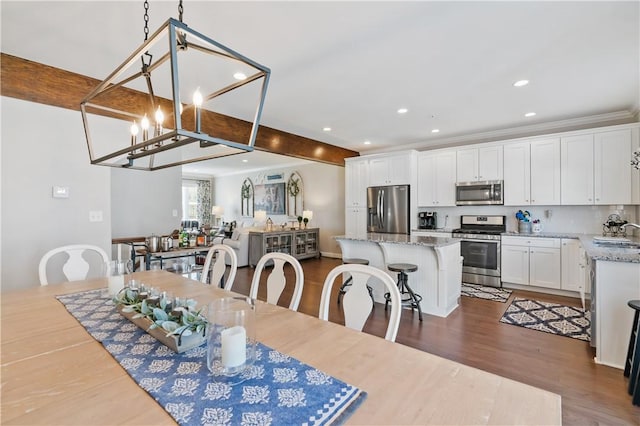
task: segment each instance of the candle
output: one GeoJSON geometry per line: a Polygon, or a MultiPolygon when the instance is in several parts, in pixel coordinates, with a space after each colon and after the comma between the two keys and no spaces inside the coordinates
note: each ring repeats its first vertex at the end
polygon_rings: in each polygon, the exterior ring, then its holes
{"type": "Polygon", "coordinates": [[[124,287],[124,275],[116,275],[114,276],[109,276],[108,279],[108,289],[110,296],[114,296],[120,292],[124,287]]]}
{"type": "Polygon", "coordinates": [[[144,140],[145,142],[148,138],[149,121],[146,115],[146,113],[141,121],[142,135],[143,142],[144,140]]]}
{"type": "Polygon", "coordinates": [[[246,362],[246,331],[244,327],[240,326],[236,326],[226,329],[221,332],[221,340],[222,364],[224,368],[231,368],[240,366],[246,362]]]}
{"type": "MultiPolygon", "coordinates": [[[[156,109],[155,118],[155,123],[156,121],[155,130],[155,135],[156,137],[162,135],[164,115],[159,106],[158,107],[157,111],[156,109]]],[[[161,142],[157,142],[155,146],[161,146],[161,142]]]]}
{"type": "Polygon", "coordinates": [[[194,93],[193,97],[193,101],[195,108],[195,132],[200,134],[201,128],[201,108],[203,101],[203,97],[198,88],[194,93]]]}
{"type": "Polygon", "coordinates": [[[139,128],[135,120],[130,128],[131,135],[131,144],[132,146],[136,144],[136,137],[139,131],[139,128]]]}

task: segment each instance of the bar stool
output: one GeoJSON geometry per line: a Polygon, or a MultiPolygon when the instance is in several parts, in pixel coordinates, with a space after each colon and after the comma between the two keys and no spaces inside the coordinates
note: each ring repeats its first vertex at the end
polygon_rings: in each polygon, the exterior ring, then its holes
{"type": "MultiPolygon", "coordinates": [[[[390,271],[398,273],[398,278],[397,285],[400,291],[402,304],[406,306],[410,306],[412,310],[417,309],[419,316],[419,320],[422,321],[422,312],[420,307],[420,303],[422,299],[421,295],[414,293],[410,286],[408,284],[408,273],[414,272],[418,270],[418,266],[414,264],[402,263],[393,263],[386,266],[390,271]]],[[[387,305],[391,300],[389,293],[385,293],[385,310],[387,309],[387,305]]]]}
{"type": "Polygon", "coordinates": [[[629,377],[628,393],[632,396],[632,401],[633,405],[640,405],[640,339],[638,338],[640,335],[640,300],[632,300],[628,302],[628,306],[635,310],[634,319],[630,337],[627,358],[625,365],[624,374],[625,377],[629,377]]]}
{"type": "MultiPolygon", "coordinates": [[[[353,264],[368,265],[369,263],[368,259],[356,258],[345,258],[342,260],[342,264],[353,264]]],[[[345,288],[351,285],[352,281],[352,277],[350,276],[341,286],[339,290],[337,303],[340,304],[341,297],[346,293],[345,288]]],[[[372,287],[367,284],[367,289],[372,300],[375,303],[372,292],[372,287]]]]}

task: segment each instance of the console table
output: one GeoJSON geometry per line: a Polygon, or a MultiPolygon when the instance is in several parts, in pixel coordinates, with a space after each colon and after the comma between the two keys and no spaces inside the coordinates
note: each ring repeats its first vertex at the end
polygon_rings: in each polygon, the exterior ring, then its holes
{"type": "Polygon", "coordinates": [[[309,228],[307,229],[265,231],[251,231],[249,234],[249,262],[250,266],[255,267],[261,257],[270,252],[279,252],[291,255],[297,259],[304,259],[314,257],[319,257],[319,228],[309,228]]]}

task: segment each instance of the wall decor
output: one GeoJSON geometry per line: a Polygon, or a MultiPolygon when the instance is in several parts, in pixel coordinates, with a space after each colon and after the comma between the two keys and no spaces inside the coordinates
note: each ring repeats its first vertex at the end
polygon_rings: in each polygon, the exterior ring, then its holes
{"type": "Polygon", "coordinates": [[[253,216],[254,212],[254,186],[250,178],[246,178],[243,182],[241,189],[241,216],[253,216]]]}
{"type": "Polygon", "coordinates": [[[274,183],[259,185],[255,185],[254,190],[254,207],[258,210],[265,210],[268,215],[285,215],[285,192],[286,186],[284,182],[279,183],[274,183]]]}
{"type": "Polygon", "coordinates": [[[304,187],[302,178],[296,170],[289,177],[287,183],[287,215],[296,217],[302,214],[304,207],[304,187]]]}

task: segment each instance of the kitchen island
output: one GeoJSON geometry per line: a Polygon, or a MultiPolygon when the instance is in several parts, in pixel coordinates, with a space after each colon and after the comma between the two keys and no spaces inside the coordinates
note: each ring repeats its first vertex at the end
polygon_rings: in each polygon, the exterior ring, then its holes
{"type": "MultiPolygon", "coordinates": [[[[414,292],[422,296],[421,309],[423,313],[445,317],[457,308],[461,292],[462,264],[462,258],[460,254],[460,240],[446,237],[424,236],[413,236],[402,234],[369,233],[363,236],[339,236],[335,237],[341,247],[343,258],[360,258],[367,259],[370,265],[387,272],[397,282],[397,275],[386,268],[387,263],[411,263],[418,266],[418,270],[408,274],[408,283],[414,292]]],[[[374,301],[381,303],[385,303],[383,283],[373,281],[369,283],[373,289],[374,301]]]]}

